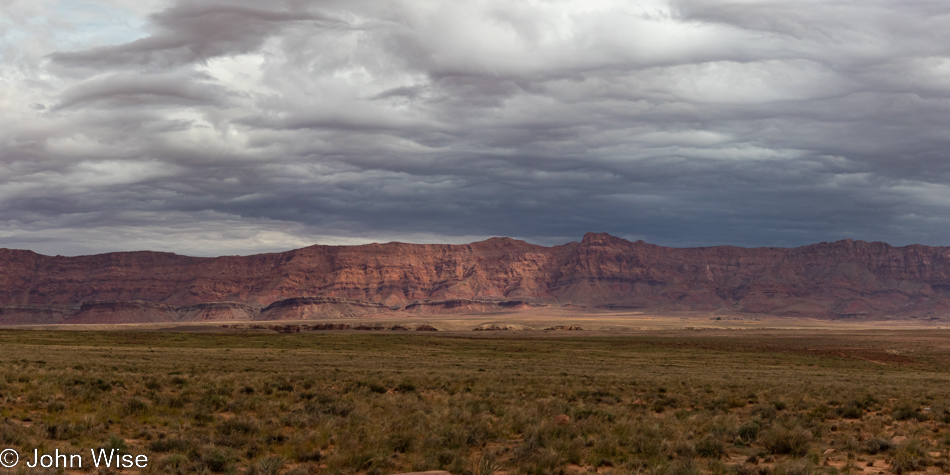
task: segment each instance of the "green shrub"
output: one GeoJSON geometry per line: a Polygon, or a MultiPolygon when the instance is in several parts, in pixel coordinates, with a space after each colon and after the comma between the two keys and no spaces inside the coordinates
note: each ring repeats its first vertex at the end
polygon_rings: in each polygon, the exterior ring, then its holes
{"type": "Polygon", "coordinates": [[[201,460],[207,469],[213,472],[222,472],[226,471],[233,460],[230,454],[224,450],[219,448],[215,448],[208,451],[202,455],[201,460]]]}
{"type": "Polygon", "coordinates": [[[760,430],[760,425],[755,421],[750,421],[739,427],[737,436],[739,441],[744,444],[750,444],[757,438],[760,430]]]}
{"type": "Polygon", "coordinates": [[[856,404],[852,402],[847,404],[843,406],[838,407],[836,410],[837,415],[843,418],[848,419],[860,419],[865,413],[864,409],[860,407],[856,404]]]}
{"type": "Polygon", "coordinates": [[[715,437],[707,435],[707,436],[701,439],[696,445],[696,451],[699,456],[707,458],[713,458],[717,459],[722,457],[726,451],[725,445],[722,441],[715,437]]]}
{"type": "Polygon", "coordinates": [[[135,415],[144,414],[149,411],[150,407],[148,402],[138,398],[133,397],[126,402],[123,408],[124,413],[128,415],[135,415]]]}
{"type": "Polygon", "coordinates": [[[116,435],[110,435],[109,439],[107,443],[103,448],[107,450],[112,450],[112,449],[124,452],[128,452],[129,447],[126,442],[123,438],[116,435]]]}
{"type": "Polygon", "coordinates": [[[188,458],[181,454],[172,454],[159,460],[156,466],[160,471],[162,473],[185,474],[187,471],[188,458]]]}
{"type": "Polygon", "coordinates": [[[893,452],[890,458],[891,469],[894,473],[899,474],[910,471],[918,471],[931,464],[929,454],[924,443],[920,439],[912,438],[894,448],[893,452]]]}
{"type": "Polygon", "coordinates": [[[881,437],[873,437],[865,441],[863,448],[865,452],[869,454],[874,455],[885,452],[891,449],[892,445],[889,440],[881,437]]]}
{"type": "Polygon", "coordinates": [[[219,423],[216,427],[217,432],[222,435],[247,435],[252,434],[258,431],[258,428],[256,424],[250,421],[241,419],[228,419],[219,423]]]}
{"type": "Polygon", "coordinates": [[[157,452],[187,452],[193,447],[192,443],[180,438],[162,438],[151,442],[146,446],[150,451],[157,452]]]}
{"type": "Polygon", "coordinates": [[[901,421],[914,420],[923,421],[928,419],[928,415],[922,413],[916,408],[908,404],[903,404],[896,409],[892,414],[893,419],[901,421]]]}
{"type": "Polygon", "coordinates": [[[49,438],[55,440],[67,440],[75,438],[84,432],[83,429],[76,424],[69,422],[63,422],[61,423],[47,424],[46,431],[49,438]]]}
{"type": "Polygon", "coordinates": [[[760,441],[769,453],[776,454],[799,456],[804,456],[807,452],[813,437],[811,432],[799,426],[790,428],[781,426],[774,426],[760,434],[760,441]]]}
{"type": "Polygon", "coordinates": [[[484,452],[474,459],[473,462],[471,471],[473,475],[494,475],[497,471],[501,470],[501,466],[498,461],[496,456],[493,454],[488,452],[484,452]]]}
{"type": "Polygon", "coordinates": [[[286,463],[284,458],[277,456],[269,457],[258,462],[256,466],[259,474],[264,475],[278,475],[286,463]]]}

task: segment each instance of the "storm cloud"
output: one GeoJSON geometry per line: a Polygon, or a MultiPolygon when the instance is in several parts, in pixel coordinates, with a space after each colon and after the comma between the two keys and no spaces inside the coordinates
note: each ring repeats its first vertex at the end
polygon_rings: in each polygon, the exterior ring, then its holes
{"type": "Polygon", "coordinates": [[[783,1],[691,0],[630,2],[603,0],[445,2],[429,1],[269,1],[93,2],[4,0],[0,22],[0,246],[62,254],[147,249],[206,255],[282,250],[317,243],[339,244],[377,241],[464,242],[502,234],[550,245],[578,239],[588,230],[667,245],[792,246],[847,238],[950,246],[950,52],[949,5],[942,1],[783,1]]]}

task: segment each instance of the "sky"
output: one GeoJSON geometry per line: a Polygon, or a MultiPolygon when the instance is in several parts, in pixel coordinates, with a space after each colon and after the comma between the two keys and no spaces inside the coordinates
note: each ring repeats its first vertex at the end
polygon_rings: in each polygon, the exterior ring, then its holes
{"type": "Polygon", "coordinates": [[[950,246],[950,27],[950,3],[943,0],[608,0],[336,1],[0,0],[0,247],[68,255],[147,249],[205,256],[281,251],[311,245],[379,242],[464,243],[504,235],[548,246],[578,240],[589,230],[669,246],[793,246],[844,239],[950,246]]]}

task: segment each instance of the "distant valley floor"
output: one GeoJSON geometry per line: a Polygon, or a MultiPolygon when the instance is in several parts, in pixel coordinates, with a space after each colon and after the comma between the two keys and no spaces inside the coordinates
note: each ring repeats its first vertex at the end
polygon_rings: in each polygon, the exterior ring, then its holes
{"type": "Polygon", "coordinates": [[[602,310],[586,311],[551,308],[535,308],[508,312],[474,313],[434,315],[407,314],[403,312],[380,313],[367,316],[303,319],[249,321],[245,320],[127,323],[88,323],[0,325],[4,329],[115,331],[231,332],[267,332],[290,333],[314,331],[331,332],[390,332],[421,333],[444,332],[476,335],[503,334],[526,336],[594,336],[633,333],[648,331],[773,330],[837,330],[846,331],[950,329],[950,320],[924,319],[869,319],[865,318],[825,319],[755,314],[740,316],[701,312],[667,312],[602,310]]]}

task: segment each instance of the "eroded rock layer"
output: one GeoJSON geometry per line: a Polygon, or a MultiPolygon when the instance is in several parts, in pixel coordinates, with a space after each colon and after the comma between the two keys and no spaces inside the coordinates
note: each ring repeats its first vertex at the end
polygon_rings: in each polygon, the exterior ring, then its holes
{"type": "Polygon", "coordinates": [[[303,320],[329,318],[336,318],[355,317],[376,314],[398,309],[398,307],[392,308],[376,303],[339,298],[317,297],[300,297],[281,300],[273,303],[261,311],[255,320],[303,320]]]}
{"type": "Polygon", "coordinates": [[[0,249],[0,324],[76,322],[97,323],[172,321],[230,321],[311,319],[399,312],[427,314],[510,311],[548,305],[593,308],[716,311],[720,313],[759,313],[837,318],[942,318],[950,313],[950,248],[920,246],[893,247],[885,243],[848,240],[793,248],[742,248],[726,246],[698,248],[668,248],[589,232],[583,240],[549,248],[507,238],[496,238],[465,245],[374,244],[358,246],[314,246],[287,252],[239,257],[198,258],[158,252],[133,252],[74,257],[44,256],[28,251],[0,249]]]}

